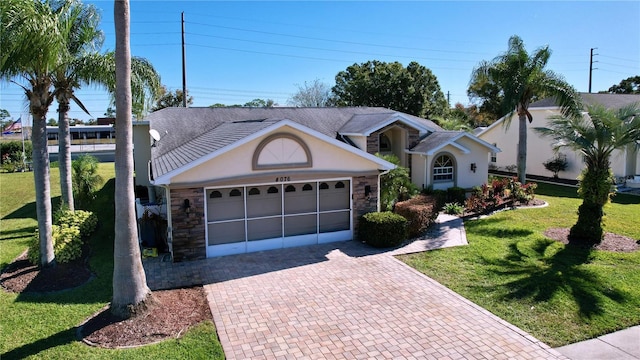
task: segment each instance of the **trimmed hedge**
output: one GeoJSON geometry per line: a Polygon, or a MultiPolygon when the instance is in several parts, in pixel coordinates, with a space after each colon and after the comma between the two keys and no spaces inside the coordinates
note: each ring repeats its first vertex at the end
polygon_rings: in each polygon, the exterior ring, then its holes
{"type": "Polygon", "coordinates": [[[395,213],[400,215],[407,219],[408,236],[412,238],[421,235],[430,225],[434,223],[438,215],[439,207],[439,201],[438,196],[418,195],[408,200],[397,203],[394,209],[395,213]]]}
{"type": "Polygon", "coordinates": [[[398,246],[407,238],[407,220],[403,217],[397,214],[390,212],[373,212],[363,215],[360,219],[358,229],[358,236],[359,240],[377,248],[382,248],[398,246]]]}

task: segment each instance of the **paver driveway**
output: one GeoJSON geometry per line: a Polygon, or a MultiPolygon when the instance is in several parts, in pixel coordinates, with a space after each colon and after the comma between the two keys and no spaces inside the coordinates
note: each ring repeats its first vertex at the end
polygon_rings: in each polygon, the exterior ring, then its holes
{"type": "Polygon", "coordinates": [[[224,351],[228,359],[508,359],[534,359],[564,358],[560,354],[516,327],[498,318],[394,258],[393,254],[453,245],[447,231],[464,231],[462,227],[453,226],[448,230],[445,225],[430,240],[414,242],[407,247],[390,252],[376,250],[355,241],[231,256],[197,262],[173,264],[164,276],[159,269],[149,282],[155,287],[178,273],[192,281],[204,283],[213,316],[224,351]]]}

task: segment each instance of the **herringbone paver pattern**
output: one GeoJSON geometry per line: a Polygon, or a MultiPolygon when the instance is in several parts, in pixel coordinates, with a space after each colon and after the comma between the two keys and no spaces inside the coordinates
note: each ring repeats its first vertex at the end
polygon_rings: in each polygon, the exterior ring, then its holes
{"type": "MultiPolygon", "coordinates": [[[[373,249],[355,241],[240,255],[183,264],[163,264],[157,268],[158,274],[148,274],[150,287],[171,286],[167,281],[179,282],[176,274],[189,274],[191,280],[204,283],[213,316],[227,359],[555,359],[563,356],[526,333],[495,316],[397,260],[391,254],[417,251],[461,244],[461,227],[456,219],[440,219],[442,223],[430,236],[430,240],[416,241],[402,248],[387,252],[373,249]],[[159,279],[165,271],[167,278],[159,279]]],[[[156,265],[145,264],[148,271],[156,265]]]]}

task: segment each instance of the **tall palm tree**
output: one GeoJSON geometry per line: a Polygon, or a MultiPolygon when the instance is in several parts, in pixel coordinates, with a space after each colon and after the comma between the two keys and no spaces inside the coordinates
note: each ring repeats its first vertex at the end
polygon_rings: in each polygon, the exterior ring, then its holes
{"type": "Polygon", "coordinates": [[[113,314],[125,318],[137,313],[144,311],[148,302],[152,300],[151,292],[147,285],[139,249],[135,216],[133,178],[132,110],[131,71],[130,40],[130,9],[128,0],[115,0],[114,15],[116,42],[115,62],[116,66],[116,124],[118,131],[116,139],[115,170],[116,170],[115,211],[114,271],[113,276],[113,297],[110,307],[113,314]]]}
{"type": "Polygon", "coordinates": [[[54,99],[52,88],[52,74],[58,65],[61,56],[65,56],[67,49],[66,45],[69,37],[69,28],[59,21],[59,14],[67,11],[66,4],[54,7],[48,2],[25,0],[4,0],[0,9],[2,31],[0,31],[2,49],[0,57],[0,76],[15,82],[24,89],[33,121],[32,131],[34,180],[36,193],[36,210],[38,221],[38,232],[40,248],[40,264],[43,268],[55,265],[55,259],[52,240],[52,217],[51,213],[49,161],[46,132],[47,112],[54,99]],[[21,85],[14,80],[20,77],[29,85],[21,85]]]}
{"type": "MultiPolygon", "coordinates": [[[[68,52],[66,58],[61,56],[60,63],[53,75],[54,94],[58,104],[59,147],[58,156],[62,205],[73,211],[74,207],[73,188],[72,184],[70,127],[68,115],[71,99],[87,113],[90,113],[74,94],[74,90],[80,87],[80,82],[75,67],[76,59],[90,52],[94,52],[100,48],[104,38],[102,32],[98,30],[100,18],[97,9],[92,5],[86,5],[74,0],[66,0],[70,5],[67,12],[60,14],[60,21],[66,24],[71,30],[67,46],[68,52]]],[[[101,71],[98,67],[93,71],[101,71]]]]}
{"type": "Polygon", "coordinates": [[[497,86],[501,91],[502,98],[501,107],[506,114],[505,121],[505,126],[509,126],[513,114],[517,112],[519,123],[519,138],[517,158],[517,165],[519,181],[523,184],[526,180],[527,134],[527,120],[531,123],[533,119],[528,109],[531,102],[538,98],[553,97],[561,109],[561,113],[566,116],[579,116],[582,108],[580,98],[574,88],[564,81],[563,77],[550,70],[544,70],[552,51],[547,46],[537,49],[531,55],[527,53],[522,40],[517,36],[512,36],[509,40],[509,47],[507,51],[490,61],[483,61],[473,71],[471,79],[471,85],[478,83],[491,84],[497,86]]]}
{"type": "Polygon", "coordinates": [[[602,222],[603,218],[603,207],[610,199],[613,177],[610,167],[610,158],[614,150],[634,146],[640,149],[640,104],[634,104],[620,109],[616,111],[607,109],[601,106],[590,106],[584,117],[567,117],[561,116],[551,118],[547,127],[536,127],[536,131],[543,136],[549,137],[555,140],[554,149],[558,150],[564,147],[574,150],[582,154],[586,166],[581,176],[578,192],[584,202],[579,206],[577,223],[570,229],[569,242],[585,242],[589,244],[599,243],[603,236],[602,222]]]}
{"type": "MultiPolygon", "coordinates": [[[[53,83],[58,104],[59,122],[59,151],[58,155],[60,171],[61,192],[63,204],[74,210],[72,187],[70,135],[68,111],[72,99],[83,111],[90,114],[82,103],[75,95],[75,91],[84,84],[106,87],[113,98],[115,91],[115,56],[113,51],[102,54],[97,52],[103,44],[103,33],[97,29],[100,19],[99,13],[93,5],[85,5],[75,0],[64,0],[74,4],[67,15],[71,24],[73,31],[68,44],[69,58],[64,60],[56,72],[53,83]]],[[[145,104],[153,102],[157,97],[160,91],[160,77],[149,61],[135,56],[132,60],[132,82],[134,108],[144,112],[145,104]]]]}

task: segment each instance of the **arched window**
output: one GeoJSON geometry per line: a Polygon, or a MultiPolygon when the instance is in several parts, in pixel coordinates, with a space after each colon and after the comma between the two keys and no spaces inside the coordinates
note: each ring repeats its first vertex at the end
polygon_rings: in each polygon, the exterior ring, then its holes
{"type": "Polygon", "coordinates": [[[273,186],[271,186],[267,191],[268,194],[271,194],[278,193],[278,188],[277,188],[273,186]]]}
{"type": "Polygon", "coordinates": [[[285,192],[295,192],[296,190],[296,189],[293,185],[289,185],[285,187],[285,192]]]}
{"type": "Polygon", "coordinates": [[[302,189],[302,191],[309,191],[313,190],[312,185],[308,184],[305,184],[302,189]]]}
{"type": "Polygon", "coordinates": [[[258,195],[260,194],[260,190],[257,188],[251,188],[248,194],[251,195],[258,195]]]}
{"type": "Polygon", "coordinates": [[[329,188],[328,184],[324,182],[320,184],[319,189],[321,190],[325,190],[329,188]]]}
{"type": "Polygon", "coordinates": [[[335,188],[337,189],[341,188],[345,188],[345,184],[341,181],[339,181],[335,184],[335,188]]]}
{"type": "Polygon", "coordinates": [[[391,145],[391,141],[387,135],[383,133],[379,135],[379,151],[382,152],[387,152],[392,151],[391,145]]]}
{"type": "Polygon", "coordinates": [[[443,154],[435,158],[433,169],[433,178],[434,182],[443,181],[452,181],[454,174],[454,163],[452,158],[448,155],[443,154]]]}
{"type": "Polygon", "coordinates": [[[237,189],[232,189],[229,195],[231,197],[233,197],[242,196],[242,195],[241,191],[237,189]]]}
{"type": "Polygon", "coordinates": [[[215,190],[210,193],[210,198],[221,198],[222,196],[221,192],[216,190],[215,190]]]}

